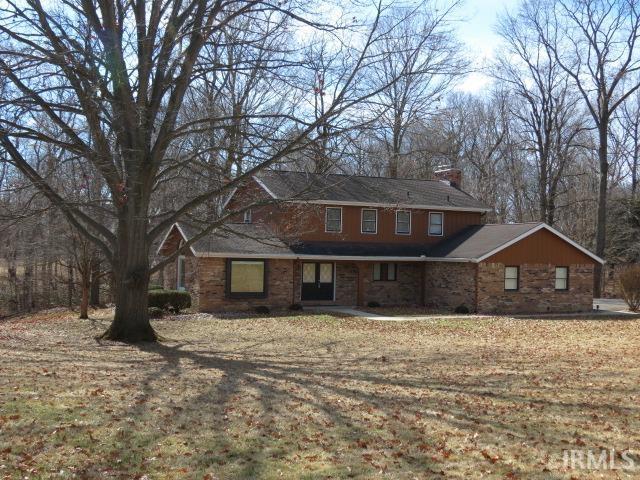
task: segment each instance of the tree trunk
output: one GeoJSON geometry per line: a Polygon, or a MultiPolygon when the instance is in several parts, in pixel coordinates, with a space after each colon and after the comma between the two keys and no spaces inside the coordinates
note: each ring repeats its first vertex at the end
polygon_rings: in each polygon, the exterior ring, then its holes
{"type": "Polygon", "coordinates": [[[118,247],[115,257],[116,261],[113,268],[115,287],[115,315],[111,326],[100,338],[131,343],[147,341],[156,341],[158,338],[149,321],[148,310],[149,260],[149,247],[147,241],[147,228],[146,209],[140,208],[137,215],[131,205],[119,220],[117,235],[118,247]]]}
{"type": "Polygon", "coordinates": [[[97,255],[94,254],[91,263],[90,295],[89,302],[91,306],[96,307],[100,306],[100,271],[101,263],[97,255]]]}
{"type": "Polygon", "coordinates": [[[69,259],[67,269],[67,305],[69,309],[73,308],[74,284],[74,271],[72,266],[73,264],[73,259],[69,259]]]}
{"type": "Polygon", "coordinates": [[[82,276],[81,283],[81,295],[80,310],[80,314],[79,319],[88,319],[89,292],[90,288],[89,280],[87,278],[88,273],[86,273],[82,276]]]}
{"type": "MultiPolygon", "coordinates": [[[[602,118],[599,128],[599,144],[598,155],[600,167],[600,173],[597,212],[596,241],[596,254],[603,259],[606,246],[607,197],[608,191],[608,171],[609,167],[608,160],[608,121],[602,118]]],[[[601,297],[602,281],[602,264],[596,263],[594,270],[594,297],[601,297]]]]}
{"type": "Polygon", "coordinates": [[[548,198],[547,194],[548,190],[548,165],[546,156],[546,152],[541,152],[540,166],[539,189],[539,217],[540,221],[545,222],[548,220],[548,198]]]}

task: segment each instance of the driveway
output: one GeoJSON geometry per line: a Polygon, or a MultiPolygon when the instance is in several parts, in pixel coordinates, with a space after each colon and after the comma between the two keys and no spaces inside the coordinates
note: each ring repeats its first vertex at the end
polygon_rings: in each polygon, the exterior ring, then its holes
{"type": "Polygon", "coordinates": [[[593,308],[596,310],[608,311],[617,312],[628,312],[628,307],[626,303],[623,299],[597,298],[594,301],[593,308]]]}

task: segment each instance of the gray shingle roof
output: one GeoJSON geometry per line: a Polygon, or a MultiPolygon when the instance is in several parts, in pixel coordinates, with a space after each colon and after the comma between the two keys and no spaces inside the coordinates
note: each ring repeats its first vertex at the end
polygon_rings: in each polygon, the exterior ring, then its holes
{"type": "MultiPolygon", "coordinates": [[[[302,242],[288,245],[276,237],[264,224],[227,224],[194,243],[193,248],[197,254],[238,255],[291,256],[322,255],[334,257],[405,257],[409,258],[426,257],[435,258],[475,260],[540,225],[540,223],[521,223],[523,224],[480,225],[468,227],[455,236],[432,247],[418,244],[395,244],[339,242],[302,242]]],[[[189,224],[180,222],[179,226],[188,240],[197,234],[198,230],[189,224]]]]}
{"type": "Polygon", "coordinates": [[[297,255],[320,255],[352,257],[356,256],[387,257],[419,257],[425,254],[427,249],[425,245],[390,244],[372,243],[324,242],[306,242],[303,243],[291,245],[291,250],[297,255]]]}
{"type": "Polygon", "coordinates": [[[292,199],[312,201],[353,202],[372,204],[407,205],[490,210],[487,206],[478,201],[465,192],[439,180],[403,179],[335,174],[322,175],[303,172],[279,171],[263,171],[255,177],[278,199],[292,199]]]}
{"type": "MultiPolygon", "coordinates": [[[[248,254],[271,255],[293,254],[288,246],[279,239],[265,226],[261,224],[227,224],[195,242],[192,247],[197,254],[208,253],[224,253],[244,255],[248,254]]],[[[186,223],[179,223],[179,226],[184,233],[188,240],[194,237],[200,230],[186,223]]]]}
{"type": "Polygon", "coordinates": [[[442,258],[460,258],[477,259],[525,233],[539,226],[539,222],[532,223],[506,224],[491,224],[471,226],[466,228],[453,237],[431,248],[428,253],[428,256],[442,258]]]}

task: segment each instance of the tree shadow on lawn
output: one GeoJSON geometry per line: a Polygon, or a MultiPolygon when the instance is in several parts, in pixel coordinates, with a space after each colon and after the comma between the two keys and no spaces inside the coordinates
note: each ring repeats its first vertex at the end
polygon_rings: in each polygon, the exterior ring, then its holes
{"type": "MultiPolygon", "coordinates": [[[[230,358],[231,352],[211,352],[183,349],[194,345],[141,344],[140,350],[161,357],[164,363],[150,373],[142,383],[145,396],[154,397],[167,385],[180,378],[185,364],[198,369],[222,372],[218,382],[195,391],[175,407],[171,424],[193,426],[194,418],[203,430],[189,445],[192,451],[186,466],[199,471],[213,471],[234,464],[230,470],[236,478],[257,478],[275,475],[275,469],[293,468],[296,476],[300,464],[315,465],[316,470],[308,470],[308,476],[370,476],[382,472],[413,472],[419,475],[435,475],[454,467],[455,462],[478,463],[504,473],[518,470],[501,450],[514,447],[524,442],[539,442],[552,448],[547,453],[560,455],[571,443],[600,445],[604,442],[600,431],[579,430],[591,412],[611,411],[637,418],[639,409],[598,402],[593,395],[581,401],[558,401],[553,394],[554,386],[526,385],[522,393],[525,374],[466,376],[447,383],[446,378],[426,375],[410,378],[389,367],[389,362],[376,362],[368,355],[344,360],[331,355],[278,356],[281,360],[252,357],[249,346],[242,351],[250,358],[230,358]],[[488,460],[482,448],[494,448],[506,461],[488,460]],[[512,416],[515,411],[523,413],[522,417],[512,416]],[[249,397],[256,401],[247,406],[249,397]]],[[[520,473],[550,479],[550,472],[543,472],[541,452],[525,450],[528,459],[521,460],[534,469],[520,473]]],[[[126,416],[154,423],[154,413],[143,403],[134,406],[126,416]]],[[[440,358],[427,356],[412,360],[417,371],[424,372],[440,358]]],[[[448,362],[466,365],[467,359],[452,352],[448,362]]],[[[163,435],[161,431],[146,440],[149,450],[163,435]]],[[[618,391],[617,395],[629,395],[629,391],[618,391]]],[[[605,396],[613,392],[599,392],[605,396]]]]}

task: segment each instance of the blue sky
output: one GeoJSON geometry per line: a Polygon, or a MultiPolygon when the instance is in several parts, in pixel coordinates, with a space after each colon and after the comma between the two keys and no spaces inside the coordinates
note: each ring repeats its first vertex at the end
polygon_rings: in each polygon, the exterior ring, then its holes
{"type": "MultiPolygon", "coordinates": [[[[459,12],[466,21],[461,21],[458,29],[459,37],[466,45],[469,55],[474,61],[477,68],[481,67],[486,61],[491,59],[501,41],[493,31],[498,15],[507,9],[514,10],[520,0],[466,0],[459,12]]],[[[481,73],[473,73],[458,86],[460,90],[473,93],[481,93],[485,89],[490,86],[491,80],[481,73]]]]}

